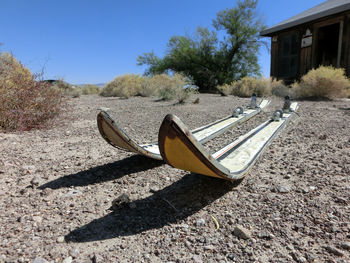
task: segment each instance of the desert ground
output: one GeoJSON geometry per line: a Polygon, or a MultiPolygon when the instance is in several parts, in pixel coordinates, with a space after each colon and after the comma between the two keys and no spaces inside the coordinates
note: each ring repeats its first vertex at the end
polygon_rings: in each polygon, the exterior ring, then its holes
{"type": "MultiPolygon", "coordinates": [[[[158,130],[166,113],[173,113],[192,129],[231,114],[234,107],[248,104],[249,99],[211,94],[201,94],[192,96],[189,102],[181,105],[149,98],[134,97],[129,99],[111,98],[88,95],[70,100],[71,109],[64,122],[54,128],[13,133],[0,133],[0,262],[82,262],[314,262],[350,262],[350,101],[345,99],[330,101],[300,101],[298,113],[267,149],[239,184],[191,173],[173,168],[163,163],[117,149],[108,144],[99,134],[96,123],[96,117],[99,107],[108,107],[111,115],[126,132],[139,143],[157,141],[158,130]],[[112,202],[123,194],[127,202],[111,208],[112,202]],[[199,104],[191,103],[197,97],[201,98],[199,104]]],[[[210,152],[214,152],[267,119],[274,110],[281,107],[282,99],[271,98],[272,102],[265,112],[209,142],[204,145],[210,152]]]]}

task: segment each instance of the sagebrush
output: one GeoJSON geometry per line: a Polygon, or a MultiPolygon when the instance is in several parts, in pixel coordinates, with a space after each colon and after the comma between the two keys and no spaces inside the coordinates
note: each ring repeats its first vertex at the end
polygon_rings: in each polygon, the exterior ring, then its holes
{"type": "Polygon", "coordinates": [[[121,76],[117,77],[112,81],[106,84],[106,86],[105,86],[100,94],[101,96],[110,97],[115,97],[130,98],[128,97],[139,95],[141,90],[143,81],[143,77],[133,74],[128,74],[121,76]]]}
{"type": "Polygon", "coordinates": [[[38,128],[42,127],[60,113],[64,108],[65,100],[60,91],[51,87],[51,85],[45,82],[36,80],[36,76],[30,73],[30,71],[25,67],[10,54],[6,53],[0,53],[0,129],[8,131],[23,130],[29,130],[33,128],[38,128]]]}
{"type": "Polygon", "coordinates": [[[335,68],[331,66],[322,66],[318,68],[310,70],[308,73],[301,78],[300,82],[295,82],[292,86],[293,93],[296,98],[309,99],[332,99],[337,98],[346,97],[350,95],[350,83],[349,79],[345,76],[345,70],[341,68],[335,68]]]}

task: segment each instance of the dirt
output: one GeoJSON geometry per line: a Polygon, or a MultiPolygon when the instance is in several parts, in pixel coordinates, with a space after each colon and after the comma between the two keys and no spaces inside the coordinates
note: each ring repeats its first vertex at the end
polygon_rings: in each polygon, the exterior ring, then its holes
{"type": "MultiPolygon", "coordinates": [[[[159,127],[166,113],[176,114],[191,129],[231,114],[234,107],[248,104],[248,100],[201,93],[190,99],[201,98],[199,104],[187,103],[179,106],[171,102],[158,102],[153,98],[134,97],[127,100],[90,95],[71,100],[71,117],[65,123],[53,129],[16,133],[0,133],[0,262],[245,262],[350,262],[350,100],[326,101],[300,101],[299,116],[295,117],[267,149],[242,182],[235,184],[222,180],[194,174],[173,168],[163,163],[113,148],[100,136],[96,124],[97,107],[108,107],[111,115],[124,130],[139,143],[156,141],[159,127]]],[[[209,151],[214,152],[268,118],[273,111],[282,105],[282,101],[272,97],[272,103],[265,111],[242,125],[209,142],[205,146],[209,151]]]]}

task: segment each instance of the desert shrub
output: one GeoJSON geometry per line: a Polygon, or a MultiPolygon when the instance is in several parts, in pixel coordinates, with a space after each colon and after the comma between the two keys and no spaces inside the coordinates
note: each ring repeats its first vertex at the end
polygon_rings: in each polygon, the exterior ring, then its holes
{"type": "Polygon", "coordinates": [[[144,77],[143,82],[142,80],[141,88],[139,94],[140,96],[145,97],[149,97],[157,95],[159,87],[158,83],[158,79],[159,75],[155,75],[155,76],[148,78],[150,77],[144,77]]]}
{"type": "Polygon", "coordinates": [[[82,89],[80,87],[74,86],[68,83],[61,79],[60,80],[56,80],[52,87],[53,88],[59,91],[65,96],[71,97],[74,98],[80,97],[82,93],[82,89]]]}
{"type": "Polygon", "coordinates": [[[158,97],[163,100],[170,100],[175,99],[180,103],[184,103],[190,96],[192,94],[195,92],[195,88],[194,90],[190,84],[189,86],[190,80],[189,82],[188,78],[181,74],[176,73],[172,77],[164,74],[160,75],[159,76],[156,82],[156,84],[158,92],[158,97]]]}
{"type": "Polygon", "coordinates": [[[225,84],[217,86],[218,91],[219,91],[222,96],[227,96],[232,94],[234,86],[234,82],[233,84],[225,84]]]}
{"type": "Polygon", "coordinates": [[[139,94],[140,94],[142,84],[144,80],[144,78],[138,75],[131,74],[127,74],[122,76],[117,77],[112,81],[107,84],[105,86],[100,94],[102,96],[111,97],[109,96],[115,97],[130,98],[128,97],[135,96],[139,94]]]}
{"type": "Polygon", "coordinates": [[[98,94],[102,91],[101,90],[98,86],[90,84],[86,84],[88,85],[84,85],[81,87],[82,93],[83,95],[98,94]]]}
{"type": "Polygon", "coordinates": [[[294,96],[298,98],[311,99],[330,99],[342,97],[349,95],[350,82],[345,74],[345,70],[340,68],[337,69],[331,66],[320,66],[319,68],[310,70],[307,74],[302,77],[300,82],[296,82],[292,85],[292,89],[294,96]]]}
{"type": "Polygon", "coordinates": [[[60,113],[65,105],[63,96],[59,90],[53,88],[50,84],[40,81],[36,81],[35,76],[11,55],[7,53],[2,53],[0,56],[0,129],[9,131],[20,130],[27,130],[41,127],[60,113]]]}
{"type": "Polygon", "coordinates": [[[271,91],[272,95],[280,97],[291,96],[292,96],[292,93],[291,88],[285,85],[284,84],[282,80],[271,79],[271,91]]]}
{"type": "Polygon", "coordinates": [[[271,95],[271,89],[272,91],[271,83],[271,79],[269,78],[259,78],[249,77],[245,77],[240,80],[234,83],[233,85],[233,89],[232,94],[241,97],[251,97],[254,92],[258,97],[267,96],[271,95]]]}

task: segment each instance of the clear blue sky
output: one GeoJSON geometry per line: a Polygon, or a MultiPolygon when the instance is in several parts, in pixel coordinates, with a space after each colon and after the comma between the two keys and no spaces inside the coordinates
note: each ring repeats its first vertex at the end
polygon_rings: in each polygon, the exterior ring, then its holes
{"type": "MultiPolygon", "coordinates": [[[[166,51],[167,42],[171,36],[189,34],[193,33],[197,26],[210,26],[218,11],[233,7],[237,1],[228,0],[123,0],[0,0],[0,40],[2,44],[0,51],[12,52],[22,63],[34,72],[39,72],[45,64],[45,78],[57,78],[62,77],[70,83],[107,83],[119,75],[130,73],[143,73],[144,69],[136,65],[136,57],[145,52],[153,51],[159,56],[163,56],[166,51]]],[[[326,0],[295,0],[291,1],[259,0],[258,11],[263,15],[267,26],[271,26],[318,4],[326,0]]],[[[270,70],[270,56],[266,50],[262,48],[259,59],[263,75],[269,76],[270,70]]]]}

